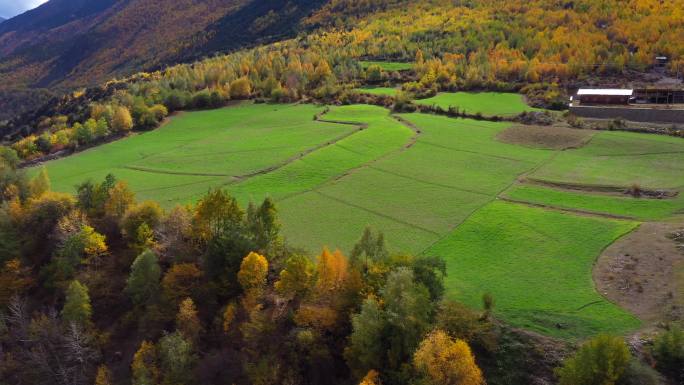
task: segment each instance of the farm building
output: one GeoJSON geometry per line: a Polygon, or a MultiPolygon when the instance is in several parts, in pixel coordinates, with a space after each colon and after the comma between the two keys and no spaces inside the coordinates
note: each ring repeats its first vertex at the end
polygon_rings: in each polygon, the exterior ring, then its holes
{"type": "Polygon", "coordinates": [[[627,89],[579,89],[576,98],[571,99],[570,110],[575,115],[588,118],[609,119],[619,118],[632,121],[645,122],[671,123],[678,124],[684,123],[684,88],[672,87],[653,87],[649,88],[627,89]]]}
{"type": "Polygon", "coordinates": [[[579,89],[577,93],[577,101],[583,105],[628,105],[635,91],[631,89],[579,89]]]}
{"type": "Polygon", "coordinates": [[[636,104],[684,104],[684,89],[664,88],[648,88],[644,89],[637,89],[634,93],[634,99],[636,104]]]}

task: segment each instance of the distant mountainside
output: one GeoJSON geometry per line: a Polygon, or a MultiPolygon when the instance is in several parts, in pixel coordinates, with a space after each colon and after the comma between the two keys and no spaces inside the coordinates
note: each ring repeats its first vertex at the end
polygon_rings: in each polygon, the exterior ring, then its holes
{"type": "Polygon", "coordinates": [[[5,22],[3,21],[8,20],[0,16],[0,23],[5,22]]]}
{"type": "MultiPolygon", "coordinates": [[[[63,91],[79,87],[99,84],[114,77],[126,75],[139,71],[154,70],[168,64],[199,58],[218,51],[226,51],[286,37],[296,32],[301,20],[323,5],[324,0],[275,0],[271,1],[249,0],[51,0],[41,6],[5,22],[0,27],[0,92],[9,90],[49,88],[53,91],[63,91]]],[[[0,121],[8,111],[8,105],[1,103],[8,98],[0,98],[0,121]]],[[[13,113],[22,112],[15,109],[18,103],[13,103],[13,113]]]]}

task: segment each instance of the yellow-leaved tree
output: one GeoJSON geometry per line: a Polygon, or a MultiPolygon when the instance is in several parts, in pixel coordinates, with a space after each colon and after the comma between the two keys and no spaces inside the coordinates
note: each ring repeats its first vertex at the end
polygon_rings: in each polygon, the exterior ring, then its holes
{"type": "Polygon", "coordinates": [[[436,330],[428,334],[414,354],[413,362],[417,370],[425,374],[429,382],[436,385],[479,385],[484,384],[483,374],[476,364],[470,348],[464,340],[450,338],[444,331],[436,330]]]}

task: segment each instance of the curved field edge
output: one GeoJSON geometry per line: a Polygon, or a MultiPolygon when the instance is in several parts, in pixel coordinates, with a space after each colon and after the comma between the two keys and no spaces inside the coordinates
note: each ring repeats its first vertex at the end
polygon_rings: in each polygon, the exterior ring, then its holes
{"type": "Polygon", "coordinates": [[[640,326],[640,320],[602,297],[595,289],[592,278],[592,267],[603,249],[638,226],[637,222],[581,216],[499,201],[495,201],[480,209],[454,231],[427,250],[425,255],[439,255],[446,259],[448,275],[446,279],[447,296],[460,300],[473,307],[480,307],[483,293],[491,293],[496,301],[496,314],[511,324],[561,338],[579,339],[599,333],[624,334],[640,326]]]}

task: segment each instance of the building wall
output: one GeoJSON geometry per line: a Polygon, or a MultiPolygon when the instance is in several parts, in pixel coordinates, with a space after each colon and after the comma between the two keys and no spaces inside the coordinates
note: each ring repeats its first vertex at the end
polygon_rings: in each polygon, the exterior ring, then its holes
{"type": "Polygon", "coordinates": [[[572,106],[569,111],[579,117],[605,119],[615,119],[619,118],[631,121],[640,122],[649,122],[676,123],[684,125],[684,108],[680,109],[660,109],[629,107],[616,107],[594,106],[572,106]]]}

